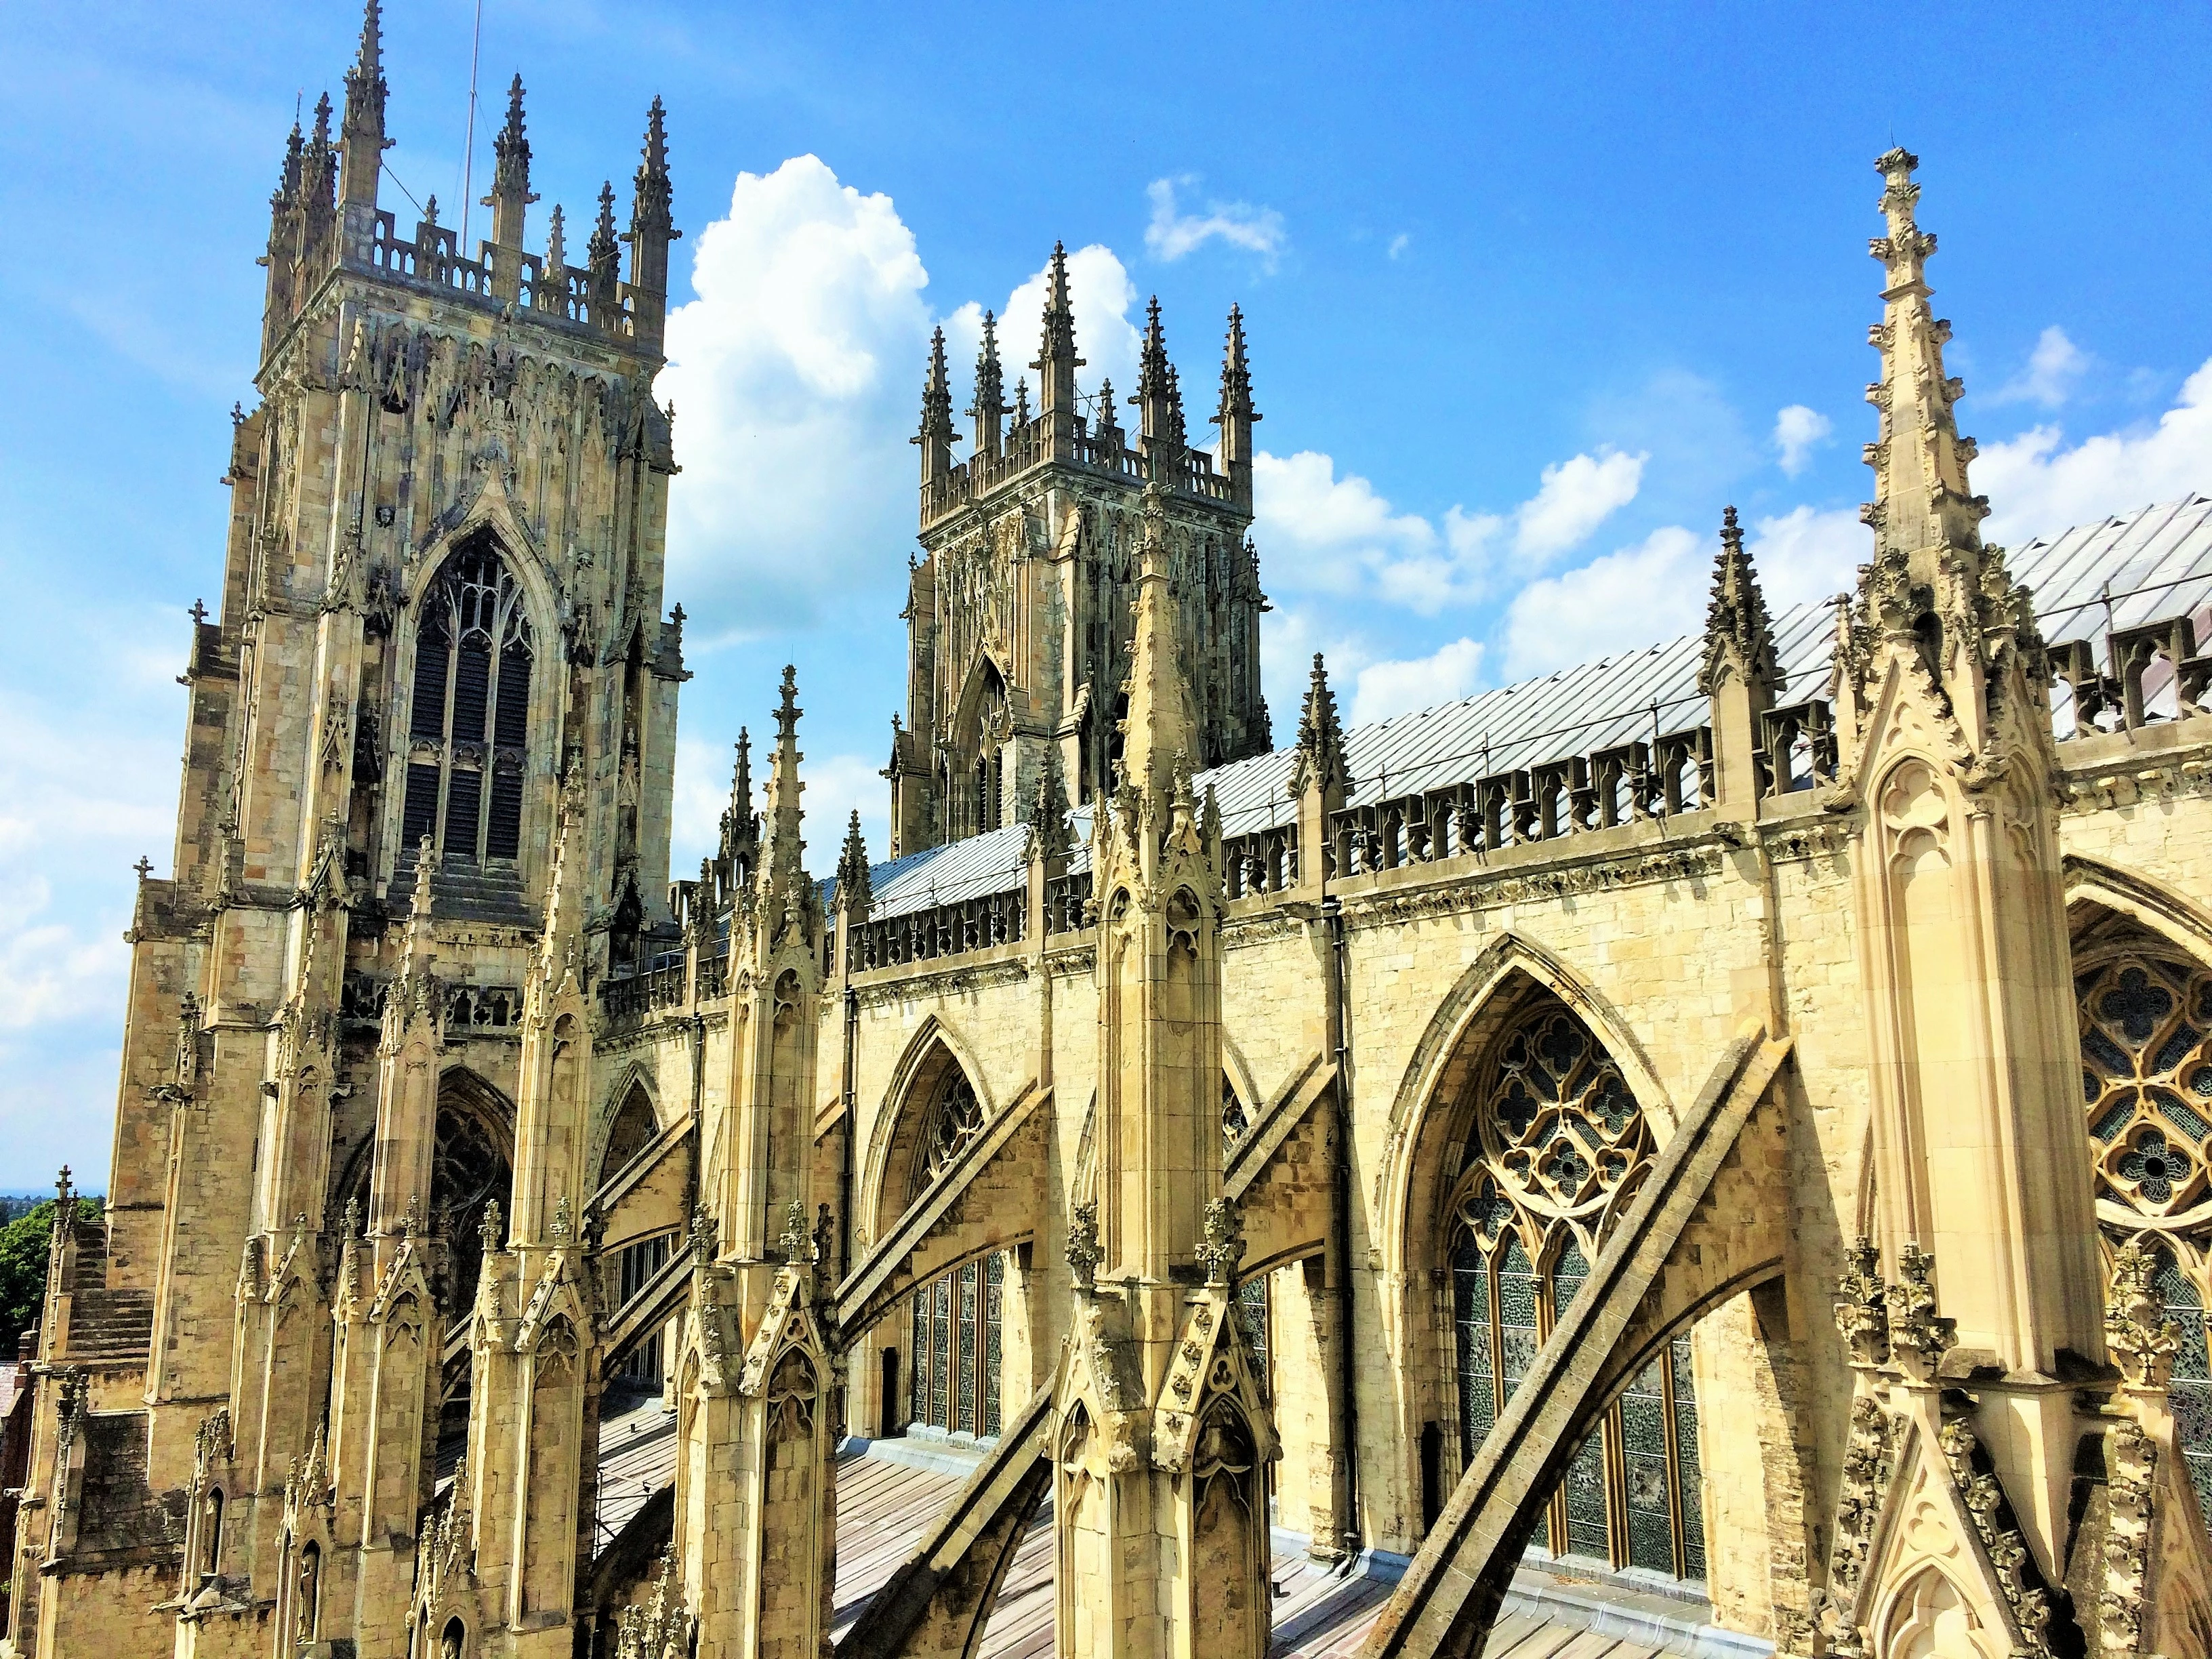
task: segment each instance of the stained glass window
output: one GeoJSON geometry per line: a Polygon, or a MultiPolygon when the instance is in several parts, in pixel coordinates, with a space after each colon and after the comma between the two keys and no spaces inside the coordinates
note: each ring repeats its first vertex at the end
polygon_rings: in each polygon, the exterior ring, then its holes
{"type": "MultiPolygon", "coordinates": [[[[1589,1031],[1557,999],[1538,995],[1506,1026],[1478,1079],[1474,1141],[1447,1209],[1456,1382],[1463,1465],[1473,1458],[1547,1339],[1588,1287],[1593,1256],[1648,1170],[1654,1141],[1632,1091],[1589,1031]]],[[[1695,1401],[1686,1334],[1676,1337],[1609,1407],[1573,1452],[1538,1540],[1557,1553],[1698,1579],[1705,1572],[1695,1401]]]]}
{"type": "Polygon", "coordinates": [[[996,1255],[948,1271],[915,1291],[912,1305],[908,1412],[909,1425],[984,1438],[996,1437],[1001,1427],[1002,1322],[1006,1271],[1006,1256],[996,1255]]]}
{"type": "Polygon", "coordinates": [[[984,1127],[984,1112],[972,1085],[956,1065],[939,1090],[925,1120],[915,1160],[911,1189],[916,1195],[957,1158],[984,1127]]]}
{"type": "Polygon", "coordinates": [[[2158,1258],[2157,1285],[2180,1332],[2170,1396],[2179,1444],[2202,1498],[2212,1509],[2212,1364],[2208,1364],[2206,1315],[2207,1258],[2212,1231],[2203,1220],[2212,1188],[2212,970],[2139,929],[2091,947],[2075,976],[2086,1124],[2096,1170],[2099,1218],[2112,1246],[2140,1241],[2158,1258]]]}

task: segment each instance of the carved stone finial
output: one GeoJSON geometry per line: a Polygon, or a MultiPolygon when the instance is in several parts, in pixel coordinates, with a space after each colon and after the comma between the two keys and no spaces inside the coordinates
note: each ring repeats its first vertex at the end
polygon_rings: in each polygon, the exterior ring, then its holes
{"type": "Polygon", "coordinates": [[[1078,1289],[1088,1293],[1095,1289],[1096,1271],[1103,1255],[1099,1242],[1096,1204],[1078,1204],[1072,1206],[1065,1254],[1078,1289]]]}
{"type": "Polygon", "coordinates": [[[703,1267],[714,1260],[717,1250],[717,1228],[714,1218],[704,1204],[695,1206],[690,1221],[688,1233],[695,1267],[703,1267]]]}
{"type": "Polygon", "coordinates": [[[481,1219],[479,1231],[482,1255],[487,1259],[500,1252],[504,1247],[501,1212],[499,1202],[495,1197],[488,1200],[481,1219]]]}
{"type": "Polygon", "coordinates": [[[1706,620],[1705,653],[1698,680],[1698,690],[1709,696],[1732,675],[1770,692],[1778,674],[1770,616],[1744,541],[1735,507],[1726,507],[1706,620]]]}
{"type": "Polygon", "coordinates": [[[1834,1306],[1835,1318],[1849,1347],[1851,1364],[1873,1369],[1889,1363],[1890,1351],[1887,1286],[1879,1272],[1879,1254],[1870,1239],[1862,1237],[1846,1253],[1846,1267],[1838,1282],[1838,1298],[1834,1306]]]}
{"type": "Polygon", "coordinates": [[[572,1207],[568,1196],[565,1193],[557,1200],[549,1233],[550,1239],[555,1249],[563,1249],[571,1243],[574,1236],[572,1207]]]}
{"type": "Polygon", "coordinates": [[[1931,1280],[1935,1259],[1909,1241],[1899,1250],[1898,1263],[1899,1279],[1887,1288],[1887,1316],[1893,1360],[1910,1378],[1923,1382],[1933,1376],[1943,1357],[1955,1340],[1955,1322],[1938,1316],[1931,1280]]]}
{"type": "Polygon", "coordinates": [[[809,1228],[804,1204],[794,1198],[788,1206],[785,1228],[779,1243],[786,1261],[796,1265],[808,1264],[815,1260],[813,1238],[809,1228]]]}
{"type": "Polygon", "coordinates": [[[1334,695],[1330,685],[1322,653],[1315,653],[1309,687],[1304,703],[1295,744],[1290,791],[1293,798],[1317,785],[1332,807],[1340,806],[1351,781],[1344,749],[1344,736],[1334,695]]]}
{"type": "Polygon", "coordinates": [[[1235,1200],[1225,1195],[1211,1202],[1206,1212],[1205,1242],[1197,1248],[1197,1260],[1206,1270],[1207,1284],[1234,1290],[1246,1246],[1239,1207],[1235,1200]]]}
{"type": "Polygon", "coordinates": [[[2167,1387],[2180,1333],[2179,1325],[2166,1316],[2166,1303],[2155,1281],[2156,1259],[2139,1244],[2131,1242],[2117,1252],[2108,1297],[2106,1326],[2107,1344],[2130,1388],[2144,1391],[2162,1391],[2167,1387]]]}

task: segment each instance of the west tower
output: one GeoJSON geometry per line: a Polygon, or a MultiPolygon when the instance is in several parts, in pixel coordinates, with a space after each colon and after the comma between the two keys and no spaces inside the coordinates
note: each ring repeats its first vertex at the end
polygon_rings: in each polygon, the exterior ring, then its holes
{"type": "Polygon", "coordinates": [[[1048,756],[1072,803],[1115,787],[1134,623],[1145,488],[1158,485],[1183,661],[1197,714],[1195,768],[1267,752],[1272,736],[1260,682],[1258,615],[1267,607],[1250,541],[1254,409],[1241,314],[1232,308],[1223,355],[1215,451],[1192,446],[1156,299],[1147,311],[1133,431],[1122,428],[1110,380],[1084,393],[1064,249],[1056,246],[1049,266],[1032,416],[1025,377],[1007,405],[994,319],[987,315],[973,385],[969,457],[956,465],[952,398],[941,330],[933,343],[919,432],[921,556],[910,574],[908,713],[895,726],[891,763],[893,854],[907,854],[1016,821],[1046,787],[1048,756]]]}

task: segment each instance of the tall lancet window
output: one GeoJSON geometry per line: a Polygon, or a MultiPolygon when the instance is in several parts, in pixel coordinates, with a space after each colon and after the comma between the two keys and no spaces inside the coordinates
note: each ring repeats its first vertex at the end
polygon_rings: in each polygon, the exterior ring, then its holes
{"type": "MultiPolygon", "coordinates": [[[[1582,1023],[1554,996],[1533,994],[1505,1025],[1479,1076],[1471,1141],[1447,1210],[1444,1260],[1450,1264],[1462,1457],[1470,1462],[1533,1367],[1542,1346],[1582,1293],[1603,1241],[1647,1174],[1655,1139],[1621,1073],[1582,1023]]],[[[1696,1396],[1687,1332],[1677,1334],[1607,1407],[1571,1460],[1535,1541],[1553,1553],[1696,1581],[1706,1576],[1696,1396]]]]}
{"type": "Polygon", "coordinates": [[[519,586],[491,544],[480,543],[451,555],[424,596],[416,642],[403,823],[403,856],[430,836],[447,863],[480,865],[517,859],[520,839],[532,648],[519,586]]]}

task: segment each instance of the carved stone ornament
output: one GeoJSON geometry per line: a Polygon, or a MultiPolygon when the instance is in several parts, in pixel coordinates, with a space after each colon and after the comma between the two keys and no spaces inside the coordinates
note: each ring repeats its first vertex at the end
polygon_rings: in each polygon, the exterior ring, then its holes
{"type": "Polygon", "coordinates": [[[2117,1252],[2107,1304],[2106,1330],[2108,1346],[2130,1389],[2163,1392],[2167,1387],[2180,1334],[2179,1325],[2166,1316],[2166,1303],[2154,1281],[2155,1260],[2137,1243],[2130,1243],[2117,1252]]]}
{"type": "Polygon", "coordinates": [[[1072,1206],[1065,1254],[1078,1289],[1086,1293],[1095,1291],[1096,1272],[1103,1255],[1098,1239],[1096,1204],[1079,1204],[1072,1206]]]}
{"type": "Polygon", "coordinates": [[[1880,1274],[1878,1252],[1870,1240],[1863,1237],[1846,1252],[1846,1269],[1838,1280],[1838,1298],[1834,1304],[1835,1320],[1845,1340],[1853,1366],[1871,1369],[1886,1365],[1891,1358],[1887,1285],[1880,1274]]]}

